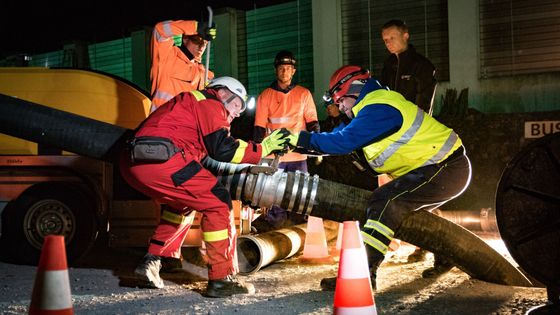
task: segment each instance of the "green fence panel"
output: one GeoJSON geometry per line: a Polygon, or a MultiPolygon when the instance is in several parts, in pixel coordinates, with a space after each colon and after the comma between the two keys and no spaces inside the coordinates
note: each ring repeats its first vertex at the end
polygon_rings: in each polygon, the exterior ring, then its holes
{"type": "Polygon", "coordinates": [[[91,69],[106,72],[112,74],[130,81],[132,81],[132,60],[131,41],[129,36],[128,38],[119,39],[101,43],[93,44],[89,46],[89,60],[91,69]]]}
{"type": "Polygon", "coordinates": [[[246,15],[247,46],[248,89],[250,95],[257,95],[275,80],[275,74],[273,64],[274,57],[280,50],[288,50],[294,53],[297,60],[297,71],[294,80],[301,85],[313,90],[313,58],[312,35],[312,23],[311,0],[300,0],[248,11],[246,15]]]}

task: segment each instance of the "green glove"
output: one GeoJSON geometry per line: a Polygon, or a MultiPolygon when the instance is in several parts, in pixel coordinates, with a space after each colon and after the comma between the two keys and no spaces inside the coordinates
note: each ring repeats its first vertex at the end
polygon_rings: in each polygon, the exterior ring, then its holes
{"type": "Polygon", "coordinates": [[[197,29],[197,33],[204,39],[208,41],[212,41],[216,38],[216,34],[217,32],[215,23],[214,23],[210,26],[209,27],[207,22],[200,23],[199,21],[197,29]]]}
{"type": "Polygon", "coordinates": [[[293,134],[289,133],[291,134],[287,136],[288,142],[291,147],[297,147],[297,145],[299,137],[299,133],[297,134],[293,134]]]}
{"type": "Polygon", "coordinates": [[[282,151],[287,143],[287,138],[291,134],[287,129],[283,128],[281,129],[277,129],[273,131],[270,135],[264,138],[261,144],[262,146],[262,157],[266,156],[274,152],[278,151],[282,151]]]}

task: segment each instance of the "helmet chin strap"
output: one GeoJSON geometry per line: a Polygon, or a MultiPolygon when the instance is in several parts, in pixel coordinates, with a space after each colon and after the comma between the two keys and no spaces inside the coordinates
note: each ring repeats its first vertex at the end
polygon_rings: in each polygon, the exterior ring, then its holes
{"type": "Polygon", "coordinates": [[[227,100],[222,102],[225,108],[228,113],[228,116],[231,118],[228,118],[228,119],[231,124],[231,120],[232,120],[235,118],[230,110],[229,106],[228,105],[237,97],[236,95],[232,93],[232,94],[227,100]]]}
{"type": "MultiPolygon", "coordinates": [[[[225,107],[227,108],[227,107],[235,98],[239,98],[239,96],[233,93],[232,94],[227,100],[222,102],[225,107]]],[[[245,111],[246,107],[246,105],[243,101],[242,104],[241,108],[239,112],[241,113],[245,111]]]]}
{"type": "Polygon", "coordinates": [[[232,93],[232,94],[226,101],[222,102],[224,105],[228,105],[231,102],[237,97],[236,95],[232,93]]]}

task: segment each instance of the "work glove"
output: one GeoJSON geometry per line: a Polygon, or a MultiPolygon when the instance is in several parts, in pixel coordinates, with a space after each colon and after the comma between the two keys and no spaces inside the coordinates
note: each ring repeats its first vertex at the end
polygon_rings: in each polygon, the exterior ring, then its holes
{"type": "Polygon", "coordinates": [[[197,32],[204,40],[211,41],[215,39],[216,38],[216,34],[217,32],[215,23],[214,23],[209,27],[207,22],[202,22],[204,23],[198,23],[197,32]]]}
{"type": "Polygon", "coordinates": [[[277,129],[273,131],[270,135],[264,138],[261,144],[262,148],[262,157],[266,156],[272,153],[285,150],[285,146],[287,145],[288,139],[287,139],[291,134],[286,128],[280,128],[282,129],[277,129]]]}
{"type": "Polygon", "coordinates": [[[286,142],[293,148],[297,147],[297,143],[299,138],[299,133],[295,134],[290,133],[287,137],[288,141],[286,142]]]}

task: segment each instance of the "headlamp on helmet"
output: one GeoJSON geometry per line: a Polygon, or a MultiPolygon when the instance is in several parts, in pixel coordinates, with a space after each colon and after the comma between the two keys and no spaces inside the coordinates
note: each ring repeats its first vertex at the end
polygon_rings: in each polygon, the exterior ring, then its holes
{"type": "Polygon", "coordinates": [[[338,103],[341,97],[348,95],[353,82],[358,81],[361,83],[365,83],[370,77],[369,70],[362,68],[358,66],[343,66],[336,71],[331,77],[329,85],[329,88],[323,96],[323,101],[329,102],[338,103]]]}
{"type": "Polygon", "coordinates": [[[274,60],[274,66],[275,68],[279,66],[280,65],[291,65],[295,67],[296,64],[296,60],[293,54],[289,51],[280,51],[276,56],[274,60]]]}

